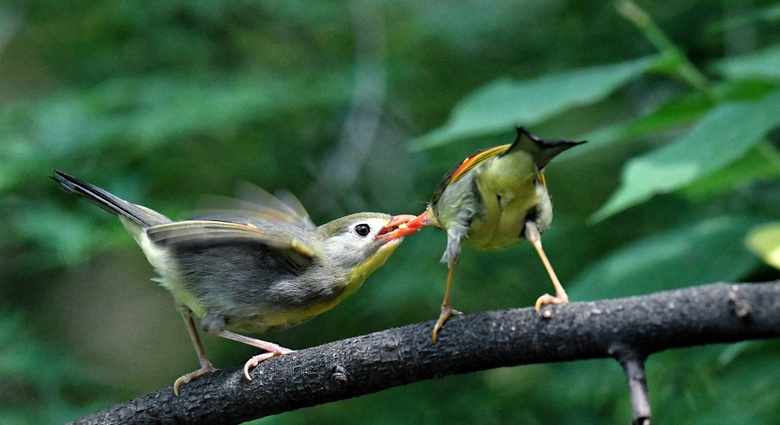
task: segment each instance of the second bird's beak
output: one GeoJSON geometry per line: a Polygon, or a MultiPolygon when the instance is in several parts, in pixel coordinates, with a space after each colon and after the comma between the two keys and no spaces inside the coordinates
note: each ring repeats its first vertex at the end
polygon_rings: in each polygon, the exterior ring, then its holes
{"type": "Polygon", "coordinates": [[[394,216],[388,224],[379,231],[376,238],[382,238],[388,241],[400,238],[407,235],[412,234],[418,231],[424,226],[430,224],[428,220],[428,210],[419,216],[409,215],[407,214],[394,216]]]}
{"type": "Polygon", "coordinates": [[[408,228],[407,223],[417,218],[413,215],[405,214],[392,217],[391,221],[379,231],[376,237],[378,239],[383,239],[388,242],[416,232],[419,228],[412,229],[408,228]]]}

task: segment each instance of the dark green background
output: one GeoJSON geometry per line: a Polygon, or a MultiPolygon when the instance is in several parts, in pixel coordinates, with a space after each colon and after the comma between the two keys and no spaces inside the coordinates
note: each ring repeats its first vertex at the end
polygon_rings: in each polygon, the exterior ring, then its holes
{"type": "MultiPolygon", "coordinates": [[[[641,2],[652,20],[639,27],[608,2],[414,1],[28,1],[0,1],[0,386],[0,423],[59,423],[168,385],[198,364],[171,297],[149,279],[154,276],[143,255],[115,218],[59,190],[46,176],[58,168],[175,218],[186,218],[204,194],[229,195],[242,179],[272,191],[284,187],[299,196],[317,224],[354,211],[420,213],[445,170],[476,149],[513,141],[513,125],[524,125],[543,139],[590,140],[553,161],[546,173],[556,212],[552,229],[543,237],[547,253],[574,301],[631,295],[718,281],[766,281],[779,276],[743,246],[749,229],[780,217],[780,157],[776,127],[780,121],[780,6],[769,1],[709,1],[641,2]]],[[[628,423],[631,414],[624,377],[617,363],[605,360],[509,368],[415,384],[377,394],[267,418],[259,423],[628,423]]],[[[780,412],[779,342],[769,341],[677,350],[653,356],[647,363],[652,410],[659,423],[775,423],[780,412]]],[[[427,229],[408,239],[362,289],[334,309],[294,329],[263,334],[264,338],[295,349],[437,317],[447,268],[438,262],[445,245],[444,233],[427,229]]],[[[454,280],[453,306],[466,312],[527,306],[552,286],[530,245],[499,252],[464,251],[454,280]]],[[[255,352],[250,347],[206,335],[205,346],[216,367],[235,367],[255,352]]]]}

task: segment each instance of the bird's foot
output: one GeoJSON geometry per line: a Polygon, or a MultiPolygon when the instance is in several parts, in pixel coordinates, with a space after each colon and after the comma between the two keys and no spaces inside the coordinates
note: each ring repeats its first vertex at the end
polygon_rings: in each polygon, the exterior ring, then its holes
{"type": "Polygon", "coordinates": [[[535,309],[538,313],[543,305],[552,304],[561,304],[568,303],[568,296],[564,293],[565,294],[560,294],[556,296],[553,296],[549,294],[545,294],[537,299],[535,305],[535,309]]]}
{"type": "Polygon", "coordinates": [[[438,333],[443,326],[446,321],[452,316],[457,315],[461,315],[461,312],[451,308],[449,305],[442,305],[441,309],[441,313],[435,325],[433,332],[432,339],[434,343],[436,342],[438,333]]]}
{"type": "Polygon", "coordinates": [[[193,372],[184,375],[178,378],[173,385],[173,389],[176,396],[179,396],[178,390],[181,384],[185,384],[190,382],[193,380],[213,372],[217,370],[210,363],[206,362],[201,368],[193,372]]]}
{"type": "Polygon", "coordinates": [[[251,358],[245,363],[243,371],[245,376],[247,380],[251,381],[252,379],[249,374],[249,369],[255,367],[261,362],[276,356],[287,354],[294,352],[294,350],[287,349],[280,346],[278,350],[268,352],[256,355],[251,358]]]}

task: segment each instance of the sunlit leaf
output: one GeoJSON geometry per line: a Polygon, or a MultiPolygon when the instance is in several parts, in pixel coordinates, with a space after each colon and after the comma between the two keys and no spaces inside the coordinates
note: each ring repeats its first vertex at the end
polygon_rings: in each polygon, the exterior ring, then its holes
{"type": "Polygon", "coordinates": [[[632,206],[648,200],[656,194],[672,192],[712,173],[745,155],[747,151],[761,141],[766,133],[780,122],[780,89],[758,101],[751,102],[729,103],[715,108],[699,121],[693,129],[675,142],[631,160],[624,167],[621,185],[603,207],[594,214],[593,218],[600,220],[632,206]]]}
{"type": "Polygon", "coordinates": [[[745,239],[746,246],[754,253],[763,259],[767,263],[780,270],[780,223],[770,223],[752,229],[745,239]]]}
{"type": "Polygon", "coordinates": [[[449,120],[444,126],[411,142],[410,149],[420,150],[444,144],[460,138],[482,136],[509,131],[515,126],[521,125],[526,126],[537,123],[575,107],[586,105],[599,101],[655,65],[656,58],[650,57],[616,64],[581,69],[546,75],[530,80],[519,81],[506,79],[500,79],[478,89],[466,97],[455,107],[449,120]]]}

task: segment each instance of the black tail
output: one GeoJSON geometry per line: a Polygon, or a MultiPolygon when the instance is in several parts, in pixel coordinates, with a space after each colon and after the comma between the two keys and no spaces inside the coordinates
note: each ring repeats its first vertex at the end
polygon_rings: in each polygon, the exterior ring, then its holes
{"type": "Polygon", "coordinates": [[[163,215],[145,207],[128,202],[102,189],[68,174],[55,169],[53,170],[56,175],[50,177],[58,183],[67,192],[75,194],[85,198],[94,204],[115,215],[121,215],[131,220],[143,228],[147,228],[161,224],[169,223],[172,221],[163,215]]]}
{"type": "Polygon", "coordinates": [[[523,127],[517,127],[517,138],[507,151],[501,155],[505,155],[518,149],[530,153],[533,157],[538,169],[541,170],[556,156],[562,152],[572,147],[585,143],[585,141],[577,142],[558,140],[553,141],[543,140],[535,136],[523,127]]]}

